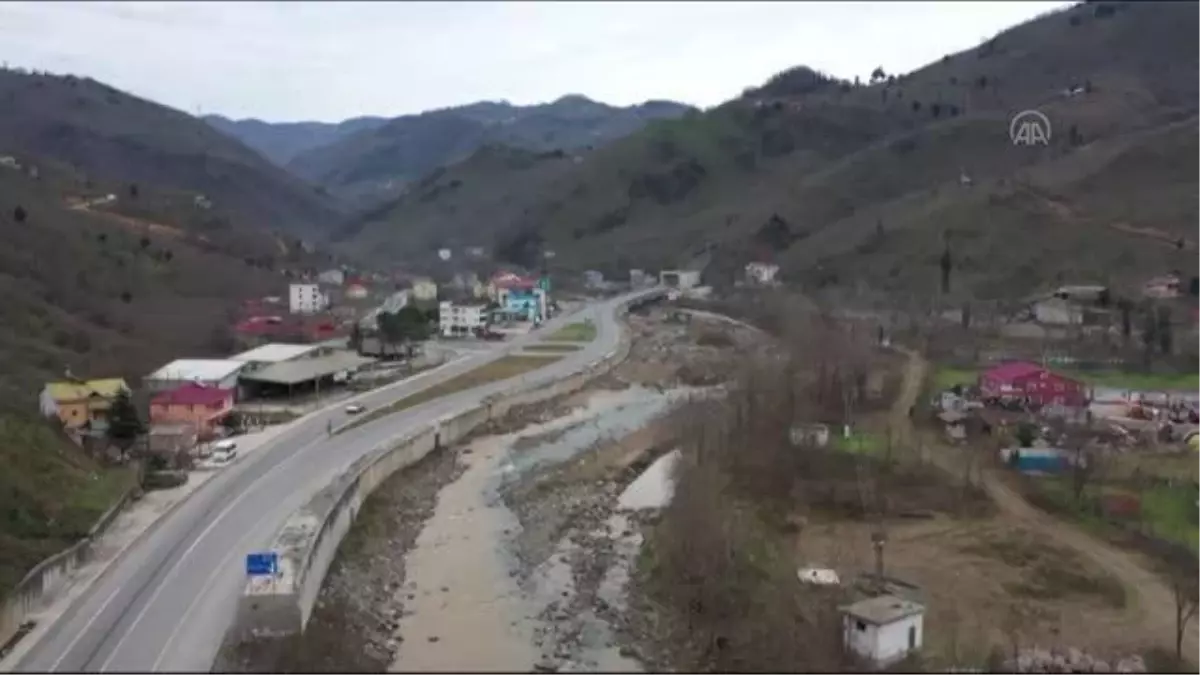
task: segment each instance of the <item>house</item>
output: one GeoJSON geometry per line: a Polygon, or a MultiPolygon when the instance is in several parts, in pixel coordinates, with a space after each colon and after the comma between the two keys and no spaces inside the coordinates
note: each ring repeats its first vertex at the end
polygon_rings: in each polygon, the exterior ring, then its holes
{"type": "Polygon", "coordinates": [[[46,417],[57,416],[67,429],[78,429],[93,422],[101,423],[106,422],[109,408],[119,392],[129,392],[129,388],[122,378],[108,378],[91,380],[71,380],[47,383],[39,396],[39,408],[46,417]]]}
{"type": "Polygon", "coordinates": [[[199,443],[199,437],[195,426],[187,423],[170,423],[168,424],[151,424],[148,430],[147,439],[148,450],[153,453],[174,458],[182,458],[199,443]]]}
{"type": "Polygon", "coordinates": [[[701,272],[697,270],[665,270],[660,272],[660,281],[662,285],[674,288],[683,289],[688,289],[700,285],[701,272]]]}
{"type": "Polygon", "coordinates": [[[1088,394],[1085,385],[1078,381],[1053,372],[1034,363],[1015,361],[1000,364],[979,375],[978,385],[983,399],[1023,399],[1038,406],[1054,404],[1077,407],[1087,404],[1088,394]]]}
{"type": "Polygon", "coordinates": [[[418,278],[413,280],[411,290],[412,297],[418,301],[436,301],[438,294],[438,288],[436,283],[432,280],[428,278],[418,278]]]}
{"type": "Polygon", "coordinates": [[[588,270],[583,273],[585,287],[592,289],[599,289],[604,287],[604,276],[602,272],[595,270],[588,270]]]}
{"type": "Polygon", "coordinates": [[[178,359],[165,365],[144,378],[143,383],[146,389],[153,393],[159,393],[173,390],[183,385],[191,383],[222,389],[236,389],[240,372],[246,367],[246,363],[235,359],[178,359]]]}
{"type": "Polygon", "coordinates": [[[830,437],[830,432],[827,425],[818,423],[816,424],[805,424],[792,427],[789,434],[792,444],[797,446],[808,445],[819,447],[824,447],[828,445],[830,437]]]}
{"type": "Polygon", "coordinates": [[[1143,286],[1143,295],[1148,298],[1165,299],[1177,298],[1182,295],[1183,287],[1181,277],[1175,274],[1169,274],[1149,279],[1143,286]]]}
{"type": "Polygon", "coordinates": [[[1042,324],[1064,326],[1083,324],[1083,308],[1069,300],[1057,296],[1039,300],[1034,302],[1031,309],[1035,320],[1042,324]]]}
{"type": "Polygon", "coordinates": [[[159,394],[150,399],[150,420],[152,424],[168,425],[175,424],[188,424],[194,427],[199,438],[206,439],[213,437],[217,426],[234,408],[235,390],[207,386],[195,383],[189,383],[159,394]]]}
{"type": "Polygon", "coordinates": [[[317,279],[319,283],[337,286],[342,286],[345,282],[345,274],[343,270],[337,268],[333,268],[319,273],[317,279]]]}
{"type": "Polygon", "coordinates": [[[761,262],[751,262],[745,266],[745,274],[747,282],[757,285],[766,286],[774,285],[779,270],[779,266],[774,264],[761,262]]]}
{"type": "Polygon", "coordinates": [[[212,201],[204,195],[196,195],[193,200],[194,207],[203,210],[211,209],[212,205],[212,201]]]}
{"type": "Polygon", "coordinates": [[[368,288],[358,279],[349,281],[345,287],[344,292],[345,298],[352,300],[361,300],[367,298],[368,294],[368,288]]]}
{"type": "Polygon", "coordinates": [[[846,649],[878,668],[886,667],[902,660],[911,653],[920,649],[923,641],[923,627],[924,607],[919,603],[892,595],[882,595],[860,601],[841,608],[843,623],[843,644],[846,649]]]}
{"type": "Polygon", "coordinates": [[[314,283],[291,283],[289,287],[289,309],[294,314],[312,314],[324,310],[329,304],[329,300],[326,294],[322,292],[318,284],[314,283]]]}
{"type": "Polygon", "coordinates": [[[446,337],[460,337],[472,335],[487,325],[486,314],[486,306],[481,304],[473,305],[458,305],[444,300],[439,306],[439,333],[446,337]]]}

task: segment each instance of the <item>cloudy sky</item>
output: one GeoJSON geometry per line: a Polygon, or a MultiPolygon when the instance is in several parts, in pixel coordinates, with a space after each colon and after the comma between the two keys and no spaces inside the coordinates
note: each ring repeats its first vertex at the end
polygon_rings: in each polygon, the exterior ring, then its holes
{"type": "Polygon", "coordinates": [[[307,119],[333,121],[364,114],[391,116],[482,100],[503,100],[525,104],[552,100],[566,93],[580,93],[605,102],[624,105],[658,97],[710,107],[781,70],[803,64],[843,77],[866,76],[878,65],[890,72],[906,72],[949,53],[974,46],[1009,26],[1069,2],[916,2],[912,3],[754,2],[628,2],[279,3],[210,2],[0,2],[0,59],[10,66],[89,76],[144,97],[188,111],[283,121],[307,119]]]}

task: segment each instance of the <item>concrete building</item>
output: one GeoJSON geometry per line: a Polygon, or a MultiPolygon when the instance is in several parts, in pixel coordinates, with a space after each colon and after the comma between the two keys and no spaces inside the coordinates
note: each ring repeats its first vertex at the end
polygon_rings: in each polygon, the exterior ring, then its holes
{"type": "Polygon", "coordinates": [[[294,283],[289,285],[289,310],[295,314],[313,314],[323,311],[329,304],[328,298],[321,290],[318,284],[312,283],[294,283]]]}
{"type": "Polygon", "coordinates": [[[50,417],[57,416],[67,429],[75,429],[91,422],[106,422],[109,408],[119,392],[130,390],[124,380],[119,378],[108,378],[92,380],[73,380],[47,383],[39,396],[39,406],[43,415],[50,417]]]}
{"type": "Polygon", "coordinates": [[[769,286],[777,283],[776,278],[779,271],[779,266],[774,264],[761,262],[751,262],[745,266],[745,274],[747,282],[754,285],[769,286]]]}
{"type": "Polygon", "coordinates": [[[342,286],[345,282],[345,274],[343,270],[337,268],[333,268],[320,273],[318,276],[318,283],[327,284],[337,286],[342,286]]]}
{"type": "Polygon", "coordinates": [[[193,383],[220,389],[237,389],[239,373],[247,366],[246,362],[230,359],[178,359],[167,364],[144,378],[143,383],[148,392],[157,393],[172,390],[184,385],[193,383]]]}
{"type": "Polygon", "coordinates": [[[660,282],[665,286],[681,289],[689,289],[700,285],[701,275],[700,271],[696,270],[664,270],[660,272],[660,282]]]}
{"type": "Polygon", "coordinates": [[[437,285],[433,280],[426,278],[413,279],[411,291],[412,298],[417,301],[435,301],[438,296],[438,289],[437,285]]]}
{"type": "Polygon", "coordinates": [[[522,284],[502,287],[497,290],[497,302],[500,306],[500,311],[512,317],[527,321],[543,321],[548,315],[548,299],[545,291],[536,285],[522,284]]]}
{"type": "Polygon", "coordinates": [[[487,326],[486,305],[458,305],[444,300],[439,306],[439,334],[445,337],[460,337],[473,335],[477,330],[487,326]]]}
{"type": "Polygon", "coordinates": [[[160,393],[151,400],[149,417],[153,425],[170,425],[185,424],[194,428],[199,438],[206,439],[213,437],[217,426],[233,410],[235,399],[235,390],[209,387],[193,383],[189,383],[172,390],[160,393]]]}
{"type": "Polygon", "coordinates": [[[923,624],[924,608],[921,604],[891,595],[883,595],[854,603],[841,608],[843,619],[843,644],[846,649],[878,668],[884,668],[904,659],[909,654],[920,649],[923,641],[923,624]]]}

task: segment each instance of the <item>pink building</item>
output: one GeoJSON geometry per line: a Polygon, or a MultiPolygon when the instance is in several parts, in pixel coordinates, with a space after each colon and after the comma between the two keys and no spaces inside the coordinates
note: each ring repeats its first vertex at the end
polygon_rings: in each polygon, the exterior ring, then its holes
{"type": "Polygon", "coordinates": [[[155,424],[173,424],[186,423],[194,425],[200,438],[204,439],[212,437],[215,428],[225,416],[232,411],[234,403],[234,390],[206,386],[194,383],[189,383],[170,391],[159,394],[152,399],[150,407],[150,421],[155,424]]]}

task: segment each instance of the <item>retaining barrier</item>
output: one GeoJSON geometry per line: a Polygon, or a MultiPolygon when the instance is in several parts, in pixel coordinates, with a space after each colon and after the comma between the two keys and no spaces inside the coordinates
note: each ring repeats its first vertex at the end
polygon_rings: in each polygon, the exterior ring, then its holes
{"type": "Polygon", "coordinates": [[[105,512],[89,530],[86,536],[70,547],[43,560],[30,570],[5,598],[0,606],[0,645],[6,645],[20,630],[22,625],[37,611],[43,608],[43,600],[55,598],[57,592],[76,569],[90,561],[96,544],[139,488],[136,484],[128,489],[117,502],[105,512]]]}
{"type": "Polygon", "coordinates": [[[521,389],[487,396],[477,405],[455,414],[438,419],[432,424],[381,444],[353,463],[289,518],[271,546],[280,556],[278,573],[274,576],[249,580],[240,599],[233,630],[239,637],[266,635],[279,636],[303,632],[330,564],[363,503],[377,486],[397,471],[415,464],[437,447],[455,443],[490,420],[502,417],[515,407],[543,401],[578,391],[595,378],[606,373],[626,358],[631,347],[630,336],[620,327],[630,310],[661,299],[663,291],[653,291],[628,300],[615,310],[619,333],[617,347],[592,364],[564,378],[546,383],[532,376],[521,389]]]}

